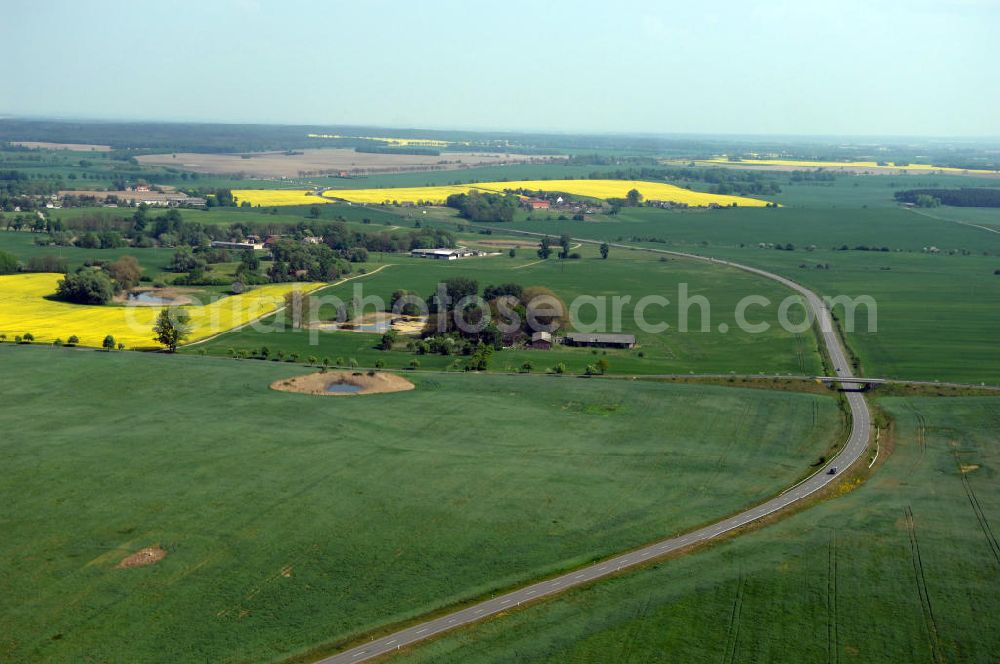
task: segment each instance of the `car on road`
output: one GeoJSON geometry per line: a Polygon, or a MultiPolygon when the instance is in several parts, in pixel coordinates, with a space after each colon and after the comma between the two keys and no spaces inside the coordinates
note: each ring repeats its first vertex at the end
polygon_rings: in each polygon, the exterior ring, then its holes
{"type": "Polygon", "coordinates": [[[828,471],[829,476],[830,475],[834,475],[838,472],[838,468],[836,466],[832,466],[828,471]]]}

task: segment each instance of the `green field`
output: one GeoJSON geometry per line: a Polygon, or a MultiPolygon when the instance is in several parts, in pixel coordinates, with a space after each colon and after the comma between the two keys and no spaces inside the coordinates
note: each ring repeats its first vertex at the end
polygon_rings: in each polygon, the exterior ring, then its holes
{"type": "MultiPolygon", "coordinates": [[[[685,261],[663,261],[639,252],[619,252],[607,261],[594,256],[594,247],[584,247],[585,258],[577,260],[538,262],[529,243],[514,260],[505,255],[457,261],[432,261],[385,255],[385,270],[323,292],[349,302],[356,287],[389,303],[392,291],[404,287],[427,297],[434,293],[439,281],[455,276],[473,277],[482,287],[514,281],[524,286],[543,285],[555,291],[568,305],[577,296],[607,297],[606,321],[613,322],[612,296],[621,295],[633,298],[622,305],[621,332],[635,334],[640,346],[630,351],[606,351],[613,373],[669,373],[708,372],[817,374],[821,367],[813,333],[791,334],[777,325],[777,303],[790,294],[782,287],[744,273],[685,261]],[[762,335],[743,332],[737,326],[733,314],[739,299],[756,293],[772,299],[776,305],[755,312],[754,321],[768,321],[772,328],[762,335]],[[691,306],[687,333],[679,330],[679,285],[687,284],[689,296],[704,295],[710,302],[709,331],[702,332],[701,309],[691,306]],[[667,322],[671,327],[663,333],[643,332],[636,323],[634,307],[646,295],[662,295],[672,303],[666,307],[650,306],[643,315],[649,323],[667,322]],[[728,325],[728,332],[719,332],[719,325],[728,325]]],[[[197,346],[210,354],[227,355],[230,350],[254,350],[262,346],[305,357],[355,359],[363,366],[371,366],[380,358],[391,368],[407,366],[414,355],[400,351],[384,352],[374,349],[380,335],[340,332],[312,333],[287,329],[267,333],[248,328],[197,346]]],[[[500,351],[494,355],[493,370],[510,371],[529,361],[540,371],[563,361],[571,372],[581,372],[596,359],[590,350],[560,347],[551,351],[500,351]]],[[[423,368],[447,368],[462,358],[424,354],[418,358],[423,368]]],[[[579,318],[585,325],[596,321],[598,315],[593,307],[580,307],[579,318]]],[[[334,317],[333,308],[323,311],[324,317],[334,317]]]]}
{"type": "MultiPolygon", "coordinates": [[[[867,374],[901,378],[1000,384],[1000,347],[992,341],[1000,318],[1000,278],[993,273],[1000,268],[1000,234],[939,219],[934,219],[903,209],[834,210],[810,209],[719,210],[706,213],[675,213],[645,208],[625,211],[617,217],[594,222],[517,222],[510,227],[539,232],[564,232],[576,237],[628,242],[639,246],[699,253],[770,269],[795,279],[825,295],[872,296],[878,304],[878,333],[869,335],[862,309],[856,334],[847,334],[847,341],[859,356],[867,374]],[[764,245],[793,244],[793,252],[759,247],[764,245]],[[924,247],[937,247],[941,253],[924,253],[924,247]],[[880,249],[876,251],[855,251],[858,246],[880,249]],[[652,238],[663,238],[663,243],[647,242],[652,238]],[[833,250],[847,245],[849,251],[833,250]]],[[[985,221],[989,213],[973,215],[949,207],[947,213],[985,221]]]]}
{"type": "Polygon", "coordinates": [[[838,403],[830,397],[727,388],[560,378],[471,375],[418,375],[412,392],[364,397],[315,397],[270,391],[269,382],[303,370],[292,366],[187,357],[1,346],[0,390],[16,397],[16,407],[0,409],[2,472],[0,487],[0,573],[5,591],[0,602],[0,659],[7,661],[136,661],[217,660],[264,661],[324,642],[332,642],[680,531],[762,499],[799,477],[842,436],[838,403]],[[168,551],[167,559],[148,568],[121,570],[114,566],[129,553],[158,543],[168,551]]]}
{"type": "Polygon", "coordinates": [[[780,523],[672,561],[570,593],[558,599],[471,627],[422,646],[399,658],[399,662],[776,661],[793,662],[991,662],[1000,650],[1000,633],[994,628],[1000,600],[997,589],[1000,549],[995,534],[1000,515],[1000,488],[995,479],[1000,456],[998,402],[988,398],[885,400],[884,404],[899,422],[895,450],[876,475],[851,493],[814,507],[780,523]]]}

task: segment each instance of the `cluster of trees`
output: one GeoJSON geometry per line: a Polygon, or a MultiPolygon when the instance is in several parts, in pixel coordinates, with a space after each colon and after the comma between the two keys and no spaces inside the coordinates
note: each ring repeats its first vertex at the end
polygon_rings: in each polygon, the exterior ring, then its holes
{"type": "Polygon", "coordinates": [[[116,261],[98,266],[85,266],[66,276],[58,282],[56,297],[66,301],[81,304],[101,305],[109,303],[116,294],[135,287],[140,281],[142,269],[137,260],[131,256],[123,256],[116,261]]]}
{"type": "Polygon", "coordinates": [[[107,248],[127,246],[146,247],[156,246],[201,248],[206,251],[213,240],[242,241],[252,235],[259,237],[278,235],[297,241],[307,237],[321,236],[326,244],[345,260],[356,262],[366,252],[403,252],[418,248],[455,246],[454,235],[443,229],[425,228],[393,232],[388,231],[372,232],[351,230],[341,221],[303,221],[295,225],[238,222],[225,226],[188,221],[178,209],[172,209],[156,214],[143,204],[127,217],[114,216],[103,210],[77,217],[64,223],[61,219],[46,220],[32,216],[0,217],[0,223],[7,223],[8,229],[17,230],[27,227],[41,235],[35,244],[68,246],[72,245],[93,248],[107,248]]]}
{"type": "MultiPolygon", "coordinates": [[[[577,252],[570,252],[570,237],[566,234],[562,234],[558,240],[557,246],[561,249],[557,254],[559,259],[581,259],[581,254],[577,252]]],[[[549,258],[555,249],[551,238],[545,235],[540,242],[537,254],[541,259],[545,260],[549,258]]],[[[602,258],[607,258],[609,246],[605,243],[601,245],[602,258]]]]}
{"type": "Polygon", "coordinates": [[[360,145],[354,148],[355,152],[362,153],[389,154],[417,155],[430,156],[440,156],[441,152],[433,148],[413,146],[399,147],[384,145],[373,144],[369,145],[360,145]]]}
{"type": "MultiPolygon", "coordinates": [[[[267,272],[268,279],[273,282],[302,281],[332,281],[351,271],[350,266],[341,253],[334,250],[326,244],[313,244],[287,240],[281,240],[272,244],[271,251],[274,260],[267,272]]],[[[367,260],[367,251],[363,248],[350,248],[352,263],[367,260]]],[[[240,267],[248,265],[244,261],[240,267]]]]}
{"type": "Polygon", "coordinates": [[[519,204],[518,196],[511,194],[499,194],[471,191],[467,193],[451,194],[446,200],[446,206],[457,209],[462,217],[471,221],[488,222],[508,222],[512,221],[519,204]]]}
{"type": "Polygon", "coordinates": [[[961,207],[1000,207],[1000,189],[978,187],[980,188],[941,189],[917,189],[895,192],[894,196],[898,201],[915,204],[921,207],[935,207],[940,204],[961,207]]]}
{"type": "MultiPolygon", "coordinates": [[[[468,347],[456,344],[462,340],[476,347],[481,343],[498,349],[525,341],[535,331],[555,332],[563,325],[568,310],[563,302],[549,289],[541,286],[524,287],[516,283],[506,283],[488,286],[480,292],[478,281],[465,277],[454,277],[443,282],[440,286],[444,299],[436,292],[426,299],[430,315],[422,335],[425,340],[442,337],[437,343],[429,340],[431,351],[446,354],[467,354],[468,347]]],[[[410,293],[398,290],[393,296],[393,307],[400,298],[410,293]]]]}

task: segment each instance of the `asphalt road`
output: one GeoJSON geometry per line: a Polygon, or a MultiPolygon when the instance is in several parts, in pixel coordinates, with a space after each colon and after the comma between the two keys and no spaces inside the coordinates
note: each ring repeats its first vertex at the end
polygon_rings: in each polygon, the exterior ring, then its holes
{"type": "MultiPolygon", "coordinates": [[[[321,660],[322,664],[338,664],[363,661],[387,654],[436,635],[516,607],[619,572],[693,545],[709,541],[737,528],[747,525],[799,502],[837,480],[839,475],[863,456],[871,434],[871,414],[862,393],[847,391],[845,395],[851,414],[851,428],[850,435],[838,454],[820,471],[779,495],[748,510],[688,533],[659,541],[583,568],[518,589],[398,631],[321,660]],[[830,475],[826,469],[834,466],[838,467],[838,475],[830,475]]],[[[834,326],[830,311],[816,294],[791,280],[767,271],[726,261],[684,253],[611,244],[622,249],[650,251],[739,269],[773,280],[803,295],[815,314],[823,341],[837,376],[848,378],[854,376],[834,326]]],[[[593,243],[597,242],[573,238],[574,241],[593,243]]],[[[542,235],[523,231],[519,234],[542,235]]]]}

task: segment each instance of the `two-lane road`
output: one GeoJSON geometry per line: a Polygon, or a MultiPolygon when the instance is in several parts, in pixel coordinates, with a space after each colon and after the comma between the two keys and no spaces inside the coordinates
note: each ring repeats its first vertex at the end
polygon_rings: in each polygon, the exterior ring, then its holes
{"type": "MultiPolygon", "coordinates": [[[[694,531],[659,541],[583,568],[524,587],[398,631],[321,660],[322,664],[341,664],[362,661],[386,654],[436,635],[548,596],[600,579],[690,546],[709,541],[729,532],[787,508],[826,487],[838,477],[823,471],[815,474],[781,494],[759,505],[694,531]]],[[[617,248],[649,251],[736,268],[773,280],[803,295],[816,318],[822,339],[837,376],[848,378],[853,375],[827,305],[812,291],[782,276],[752,267],[692,254],[614,244],[617,248]]],[[[871,417],[865,398],[859,392],[845,392],[851,415],[851,432],[841,450],[828,464],[844,471],[862,457],[870,439],[871,417]]],[[[579,242],[598,243],[587,239],[573,239],[579,242]]],[[[521,230],[521,234],[542,235],[521,230]]]]}

